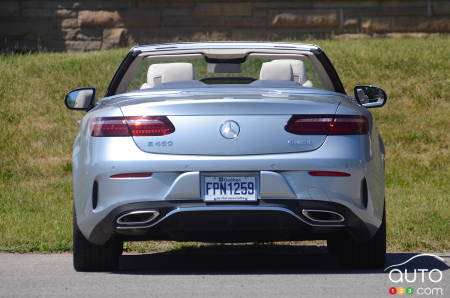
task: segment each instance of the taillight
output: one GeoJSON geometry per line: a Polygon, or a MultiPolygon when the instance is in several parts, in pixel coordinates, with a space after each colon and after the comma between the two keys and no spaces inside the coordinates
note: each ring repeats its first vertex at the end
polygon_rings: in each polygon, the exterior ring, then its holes
{"type": "Polygon", "coordinates": [[[170,134],[174,132],[175,128],[168,118],[164,116],[133,116],[129,117],[100,117],[94,118],[91,122],[91,136],[98,137],[111,137],[134,136],[162,136],[170,134]]]}
{"type": "Polygon", "coordinates": [[[368,133],[368,121],[366,117],[355,115],[295,115],[290,118],[284,129],[292,134],[315,135],[360,135],[368,133]]]}

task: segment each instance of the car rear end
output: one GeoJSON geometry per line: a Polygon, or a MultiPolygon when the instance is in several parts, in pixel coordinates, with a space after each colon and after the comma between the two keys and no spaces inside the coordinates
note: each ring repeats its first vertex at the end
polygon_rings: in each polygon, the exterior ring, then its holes
{"type": "Polygon", "coordinates": [[[327,239],[338,232],[345,231],[361,241],[371,238],[382,222],[383,189],[377,186],[377,179],[382,179],[382,166],[373,155],[382,153],[375,148],[378,142],[370,114],[337,94],[300,96],[297,100],[267,98],[253,99],[249,96],[226,98],[220,94],[214,98],[201,100],[165,101],[146,101],[130,104],[128,100],[117,101],[91,112],[82,124],[81,133],[74,147],[74,184],[78,227],[90,242],[101,245],[117,234],[124,240],[166,239],[188,241],[239,242],[327,239]]]}
{"type": "MultiPolygon", "coordinates": [[[[74,213],[74,263],[76,270],[116,269],[123,241],[144,240],[160,240],[234,242],[326,239],[331,253],[337,254],[345,266],[374,267],[384,265],[385,247],[384,184],[384,149],[371,115],[358,98],[348,97],[331,63],[317,46],[295,44],[250,43],[189,43],[164,46],[158,45],[133,48],[118,69],[107,91],[107,97],[95,105],[86,105],[89,112],[83,120],[73,151],[74,213]]],[[[374,86],[360,86],[369,107],[384,105],[385,95],[378,98],[374,86]]],[[[67,98],[75,103],[83,100],[79,91],[75,90],[67,98]]]]}

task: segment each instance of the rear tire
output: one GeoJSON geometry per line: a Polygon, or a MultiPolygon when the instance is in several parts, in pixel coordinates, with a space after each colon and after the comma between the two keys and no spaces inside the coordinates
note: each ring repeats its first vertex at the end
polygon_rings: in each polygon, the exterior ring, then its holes
{"type": "Polygon", "coordinates": [[[119,260],[123,247],[123,243],[114,236],[103,245],[97,245],[93,244],[86,239],[77,226],[75,217],[74,215],[73,228],[73,266],[76,271],[110,271],[118,269],[119,260]]]}
{"type": "Polygon", "coordinates": [[[346,268],[380,268],[385,265],[386,249],[386,223],[385,212],[383,212],[383,217],[381,225],[373,237],[369,240],[365,242],[357,242],[349,234],[344,234],[334,238],[329,239],[327,243],[330,253],[337,255],[339,259],[341,267],[346,268]]]}

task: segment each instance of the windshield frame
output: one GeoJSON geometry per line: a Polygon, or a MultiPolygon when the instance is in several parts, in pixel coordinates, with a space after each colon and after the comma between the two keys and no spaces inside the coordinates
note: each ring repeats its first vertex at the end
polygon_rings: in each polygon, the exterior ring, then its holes
{"type": "MultiPolygon", "coordinates": [[[[252,43],[224,43],[212,42],[210,43],[186,43],[189,47],[166,46],[162,48],[158,45],[145,46],[132,48],[119,66],[110,83],[105,96],[111,96],[127,92],[126,90],[135,70],[139,64],[150,56],[184,55],[197,54],[201,54],[209,58],[244,58],[250,54],[258,54],[281,55],[307,56],[314,66],[322,81],[326,90],[346,94],[341,81],[329,59],[319,47],[315,46],[299,44],[287,44],[296,46],[298,48],[289,47],[284,43],[256,43],[259,47],[251,47],[252,43]]],[[[181,44],[172,44],[176,46],[181,44]]]]}

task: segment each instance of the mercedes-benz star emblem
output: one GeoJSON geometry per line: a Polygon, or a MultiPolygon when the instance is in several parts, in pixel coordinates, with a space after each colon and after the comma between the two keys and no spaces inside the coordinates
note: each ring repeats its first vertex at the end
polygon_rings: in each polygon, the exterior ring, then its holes
{"type": "Polygon", "coordinates": [[[240,131],[240,127],[237,122],[236,122],[232,120],[227,120],[222,124],[220,128],[220,132],[223,137],[227,139],[234,139],[238,136],[240,131]]]}

